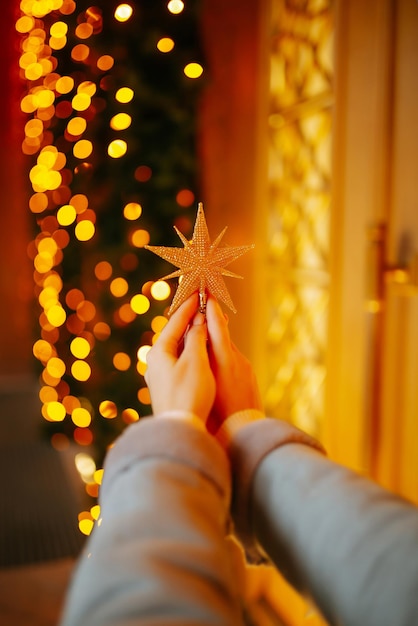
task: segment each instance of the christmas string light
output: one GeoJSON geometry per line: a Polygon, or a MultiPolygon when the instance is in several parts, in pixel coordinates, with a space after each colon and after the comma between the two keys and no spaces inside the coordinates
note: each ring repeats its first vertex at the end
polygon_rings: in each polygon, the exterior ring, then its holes
{"type": "MultiPolygon", "coordinates": [[[[22,0],[16,26],[21,48],[19,68],[24,90],[21,100],[21,112],[26,116],[22,152],[27,156],[31,193],[28,206],[36,224],[35,235],[27,250],[33,262],[35,295],[39,306],[39,333],[32,350],[40,365],[40,392],[42,415],[53,446],[61,451],[72,442],[84,450],[76,455],[76,466],[89,496],[96,499],[102,476],[101,463],[107,448],[123,428],[149,412],[149,395],[144,380],[146,354],[167,322],[164,313],[173,290],[169,282],[156,279],[161,273],[161,263],[142,259],[142,250],[157,233],[171,233],[173,223],[185,230],[192,228],[197,176],[193,152],[194,106],[198,93],[197,82],[203,71],[198,48],[191,53],[190,32],[186,31],[188,62],[182,50],[183,28],[196,33],[183,2],[162,3],[159,25],[146,26],[155,16],[155,0],[120,3],[109,14],[108,3],[67,0],[22,0]],[[182,128],[176,116],[180,106],[186,122],[182,128]],[[178,159],[180,145],[185,157],[178,159]]],[[[87,535],[101,515],[95,503],[90,509],[79,514],[79,528],[87,535]]]]}

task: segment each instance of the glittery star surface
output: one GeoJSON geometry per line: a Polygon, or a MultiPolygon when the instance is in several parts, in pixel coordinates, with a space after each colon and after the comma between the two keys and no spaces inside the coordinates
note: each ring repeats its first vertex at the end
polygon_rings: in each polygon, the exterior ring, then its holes
{"type": "Polygon", "coordinates": [[[184,235],[175,227],[174,227],[185,248],[157,246],[144,246],[149,250],[181,269],[164,276],[161,280],[177,277],[182,277],[169,310],[169,316],[193,293],[198,290],[201,300],[201,307],[206,300],[206,292],[210,293],[225,304],[234,312],[236,311],[222,276],[228,276],[238,278],[243,278],[225,269],[227,265],[255,246],[249,245],[234,247],[218,247],[225,232],[226,227],[211,244],[202,203],[199,204],[192,240],[188,241],[184,235]]]}

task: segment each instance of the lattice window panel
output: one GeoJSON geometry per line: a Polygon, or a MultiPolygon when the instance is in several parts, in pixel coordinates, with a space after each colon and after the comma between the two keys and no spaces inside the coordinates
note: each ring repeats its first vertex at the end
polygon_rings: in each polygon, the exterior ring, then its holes
{"type": "Polygon", "coordinates": [[[269,328],[267,338],[267,358],[268,386],[266,394],[266,407],[269,414],[288,420],[320,437],[323,415],[329,278],[328,273],[331,163],[333,50],[333,17],[331,0],[274,0],[272,12],[271,64],[269,126],[269,157],[268,296],[269,328]]]}

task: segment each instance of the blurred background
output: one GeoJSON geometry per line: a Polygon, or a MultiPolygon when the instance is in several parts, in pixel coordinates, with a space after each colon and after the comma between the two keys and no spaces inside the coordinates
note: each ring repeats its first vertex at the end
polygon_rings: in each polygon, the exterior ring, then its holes
{"type": "MultiPolygon", "coordinates": [[[[144,376],[146,354],[163,327],[176,284],[158,279],[175,269],[143,248],[145,244],[182,246],[172,226],[191,237],[198,202],[202,201],[212,239],[226,226],[225,244],[257,246],[230,267],[245,280],[225,279],[238,313],[229,317],[234,340],[255,365],[268,415],[291,421],[323,441],[331,457],[369,475],[397,493],[418,501],[418,386],[418,198],[415,181],[418,158],[418,81],[418,3],[414,0],[228,0],[139,0],[122,3],[111,0],[13,0],[3,7],[0,44],[3,61],[0,107],[1,201],[0,258],[0,479],[2,487],[0,526],[0,624],[55,624],[75,558],[100,515],[97,499],[106,449],[126,426],[151,412],[144,376]]],[[[245,592],[254,624],[324,624],[277,574],[265,568],[248,571],[245,592]]]]}

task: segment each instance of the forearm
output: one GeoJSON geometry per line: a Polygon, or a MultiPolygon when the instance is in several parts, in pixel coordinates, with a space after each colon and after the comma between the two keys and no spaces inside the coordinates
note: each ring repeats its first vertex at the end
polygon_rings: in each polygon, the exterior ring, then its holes
{"type": "Polygon", "coordinates": [[[114,450],[109,466],[105,468],[105,479],[101,495],[102,524],[94,530],[79,566],[67,604],[64,625],[119,626],[130,623],[141,624],[214,624],[231,625],[240,624],[240,612],[224,539],[229,501],[229,470],[224,453],[210,436],[189,426],[168,419],[162,424],[144,420],[126,433],[124,442],[114,450]]]}
{"type": "Polygon", "coordinates": [[[415,621],[418,610],[418,516],[415,508],[389,494],[373,483],[333,463],[317,452],[304,446],[292,444],[276,449],[261,462],[255,474],[252,490],[252,521],[257,539],[275,563],[296,587],[312,598],[332,624],[380,626],[408,626],[415,621]]]}

